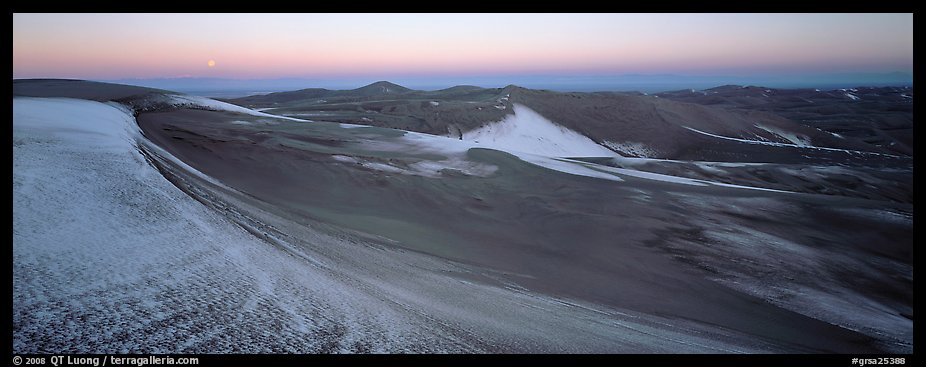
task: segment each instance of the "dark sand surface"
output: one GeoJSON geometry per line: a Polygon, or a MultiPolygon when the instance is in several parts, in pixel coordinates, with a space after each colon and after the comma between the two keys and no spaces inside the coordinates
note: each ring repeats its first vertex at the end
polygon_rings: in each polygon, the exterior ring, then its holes
{"type": "MultiPolygon", "coordinates": [[[[332,154],[373,158],[399,166],[422,159],[401,151],[367,149],[350,141],[377,135],[386,140],[395,134],[392,130],[346,129],[326,123],[230,124],[241,117],[219,112],[181,110],[170,112],[141,114],[137,121],[150,139],[199,170],[252,197],[304,218],[307,223],[319,221],[387,238],[390,244],[497,272],[504,281],[528,289],[651,314],[694,321],[739,331],[794,352],[856,352],[877,350],[871,338],[776,306],[769,302],[710,280],[731,267],[721,263],[729,259],[717,258],[706,267],[691,259],[717,254],[691,247],[692,253],[681,259],[677,245],[699,231],[725,227],[735,223],[759,231],[780,234],[782,227],[803,243],[796,245],[825,257],[828,252],[859,251],[850,261],[867,261],[860,246],[873,241],[896,244],[889,257],[907,264],[913,262],[909,246],[910,226],[888,228],[884,231],[866,231],[868,238],[858,238],[835,227],[807,221],[819,207],[848,208],[884,205],[846,198],[757,192],[752,190],[694,187],[626,177],[623,184],[549,171],[501,152],[479,149],[468,152],[468,159],[498,166],[498,170],[487,178],[448,173],[436,178],[390,173],[332,160],[332,154]],[[709,202],[756,198],[774,202],[801,213],[773,213],[774,221],[725,213],[706,213],[677,199],[676,195],[693,196],[709,202]],[[710,224],[691,219],[706,216],[710,224]],[[828,246],[802,240],[815,238],[828,246]]],[[[862,293],[874,292],[886,283],[899,292],[887,298],[901,305],[912,300],[904,289],[909,283],[876,277],[862,293]]],[[[772,254],[760,261],[787,262],[792,254],[772,254]]]]}

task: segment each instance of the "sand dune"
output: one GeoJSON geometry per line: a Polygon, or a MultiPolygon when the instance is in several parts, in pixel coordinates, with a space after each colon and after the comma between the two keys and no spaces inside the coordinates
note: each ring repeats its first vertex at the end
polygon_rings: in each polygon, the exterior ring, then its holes
{"type": "MultiPolygon", "coordinates": [[[[762,180],[740,162],[632,161],[621,157],[563,159],[578,139],[553,152],[471,141],[377,127],[343,127],[339,122],[304,122],[232,109],[165,103],[166,93],[120,96],[117,105],[73,99],[17,98],[14,88],[14,349],[31,352],[71,349],[85,352],[757,352],[824,353],[912,352],[912,203],[888,196],[864,198],[865,191],[847,189],[840,196],[781,180],[762,180]],[[78,138],[107,125],[104,134],[108,152],[78,138]],[[740,175],[739,186],[771,185],[774,191],[723,185],[725,177],[740,175]],[[110,332],[88,342],[83,336],[97,333],[104,324],[110,332]],[[73,317],[101,321],[97,323],[67,323],[73,317]],[[100,124],[75,125],[74,115],[100,124]],[[107,301],[107,294],[136,290],[107,301]],[[113,257],[138,254],[122,264],[113,257]],[[689,168],[706,165],[693,177],[689,168]]],[[[775,178],[804,176],[786,158],[776,164],[775,178]]],[[[101,85],[84,85],[81,93],[108,97],[112,91],[101,85]]],[[[837,172],[815,170],[821,182],[837,172]]],[[[548,120],[559,123],[534,106],[524,104],[548,120]]],[[[55,88],[46,88],[44,98],[56,95],[55,88]]]]}

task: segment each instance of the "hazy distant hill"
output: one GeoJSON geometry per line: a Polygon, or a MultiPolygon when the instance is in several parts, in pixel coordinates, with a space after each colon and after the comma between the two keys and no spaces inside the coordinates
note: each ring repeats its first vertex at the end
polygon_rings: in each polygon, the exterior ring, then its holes
{"type": "MultiPolygon", "coordinates": [[[[761,85],[776,88],[811,88],[829,89],[848,88],[862,85],[873,86],[912,86],[913,78],[910,73],[895,72],[891,73],[843,73],[792,75],[747,76],[651,74],[593,75],[506,75],[477,77],[442,77],[438,76],[418,77],[384,77],[384,79],[419,90],[437,90],[460,84],[473,85],[491,88],[514,84],[533,89],[545,89],[568,92],[575,91],[638,91],[652,93],[684,89],[704,89],[726,84],[737,85],[761,85]]],[[[270,92],[298,90],[310,86],[335,90],[346,90],[370,83],[369,79],[353,78],[325,79],[321,78],[230,79],[224,78],[179,77],[175,78],[148,78],[101,80],[107,82],[142,86],[210,96],[265,94],[270,92]]]]}
{"type": "Polygon", "coordinates": [[[898,154],[913,155],[913,87],[862,87],[825,90],[817,89],[780,89],[752,86],[728,85],[699,91],[686,90],[657,93],[660,97],[680,101],[735,110],[750,110],[771,112],[808,126],[844,136],[856,138],[898,154]]]}
{"type": "MultiPolygon", "coordinates": [[[[721,87],[716,91],[684,92],[705,98],[725,98],[730,101],[720,107],[698,99],[689,104],[677,92],[655,95],[616,92],[570,93],[529,89],[511,85],[504,88],[483,88],[472,86],[460,86],[434,91],[412,90],[389,82],[378,82],[361,88],[350,90],[309,89],[232,99],[228,101],[251,108],[266,109],[272,113],[296,117],[394,128],[465,139],[468,133],[504,119],[513,114],[512,104],[521,104],[559,125],[586,136],[595,142],[625,156],[644,156],[654,158],[729,161],[738,161],[745,158],[761,161],[800,161],[804,155],[799,149],[772,149],[766,144],[744,144],[733,139],[799,146],[803,145],[880,153],[896,152],[847,136],[842,136],[803,125],[777,113],[775,108],[755,110],[737,108],[737,101],[754,99],[763,92],[755,88],[721,87]],[[710,135],[731,138],[719,139],[710,135]]],[[[830,103],[852,102],[845,97],[830,103]]]]}

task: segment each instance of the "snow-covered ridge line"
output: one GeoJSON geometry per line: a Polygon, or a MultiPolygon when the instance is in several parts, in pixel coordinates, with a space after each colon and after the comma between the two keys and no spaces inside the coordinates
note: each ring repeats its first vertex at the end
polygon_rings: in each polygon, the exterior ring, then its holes
{"type": "Polygon", "coordinates": [[[903,158],[900,156],[882,153],[871,152],[852,150],[813,146],[802,146],[793,144],[759,141],[737,138],[728,137],[714,134],[702,131],[686,126],[681,126],[684,128],[697,133],[712,137],[750,144],[767,145],[771,146],[788,147],[807,149],[811,149],[831,151],[840,151],[849,154],[864,154],[875,155],[899,158],[903,158]]]}
{"type": "Polygon", "coordinates": [[[74,113],[76,117],[88,121],[78,128],[80,132],[93,134],[96,146],[124,150],[135,150],[142,148],[149,151],[158,158],[169,161],[184,170],[212,184],[227,190],[237,191],[185,163],[145,137],[138,126],[130,107],[116,102],[99,102],[80,99],[60,98],[14,97],[14,129],[18,125],[23,125],[33,129],[44,128],[61,131],[61,137],[72,137],[75,128],[62,120],[60,109],[74,113]],[[109,107],[116,111],[106,111],[109,107]],[[115,122],[121,119],[125,121],[115,122]]]}
{"type": "Polygon", "coordinates": [[[187,95],[168,95],[174,104],[179,106],[186,105],[191,105],[208,109],[213,110],[234,112],[263,117],[275,118],[301,122],[311,122],[313,121],[284,116],[275,115],[257,111],[243,107],[228,103],[219,101],[204,97],[187,95]]]}
{"type": "Polygon", "coordinates": [[[13,97],[13,127],[15,132],[19,129],[40,131],[68,143],[92,143],[96,148],[109,151],[116,151],[134,145],[134,141],[141,133],[129,108],[115,102],[105,103],[80,99],[63,98],[13,97]],[[76,127],[66,119],[72,115],[88,120],[76,127]]]}

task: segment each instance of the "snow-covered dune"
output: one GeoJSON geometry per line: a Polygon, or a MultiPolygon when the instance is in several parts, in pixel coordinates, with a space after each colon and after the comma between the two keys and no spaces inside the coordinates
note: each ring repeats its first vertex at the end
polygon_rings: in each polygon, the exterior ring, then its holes
{"type": "Polygon", "coordinates": [[[129,112],[116,106],[87,100],[14,98],[13,187],[13,349],[21,353],[48,353],[57,351],[138,353],[149,352],[285,351],[290,352],[356,351],[361,345],[371,351],[408,350],[414,346],[400,340],[386,344],[387,335],[422,333],[407,318],[368,296],[336,282],[306,262],[267,244],[179,190],[150,165],[137,147],[138,128],[129,112]]]}
{"type": "MultiPolygon", "coordinates": [[[[298,292],[286,297],[276,277],[279,267],[296,265],[181,192],[157,172],[136,149],[137,128],[130,114],[114,106],[85,100],[16,98],[13,102],[14,116],[13,223],[14,351],[45,353],[64,350],[83,352],[124,352],[203,350],[201,345],[208,342],[216,349],[228,348],[227,334],[237,334],[239,350],[263,350],[272,338],[284,350],[296,347],[294,338],[286,333],[260,332],[257,323],[287,322],[304,328],[306,320],[295,311],[299,308],[298,292]],[[238,315],[223,321],[221,314],[238,315]]],[[[295,280],[299,282],[320,282],[306,275],[295,280]]]]}
{"type": "Polygon", "coordinates": [[[751,352],[774,349],[760,341],[746,341],[742,334],[679,320],[673,320],[461,280],[448,274],[467,272],[443,260],[344,240],[344,235],[331,236],[283,220],[273,223],[293,237],[314,243],[313,247],[259,239],[260,230],[233,220],[181,191],[148,162],[149,157],[171,161],[171,157],[151,156],[130,112],[118,105],[76,99],[13,98],[13,350],[19,353],[49,353],[67,351],[82,353],[323,352],[552,351],[565,352],[751,352]]]}

